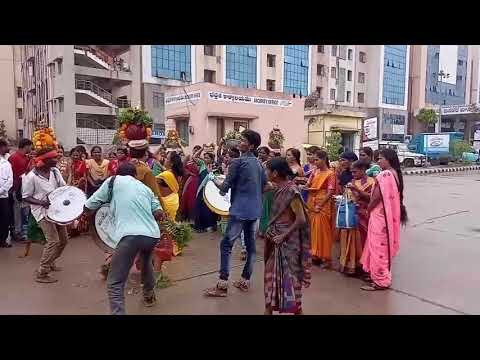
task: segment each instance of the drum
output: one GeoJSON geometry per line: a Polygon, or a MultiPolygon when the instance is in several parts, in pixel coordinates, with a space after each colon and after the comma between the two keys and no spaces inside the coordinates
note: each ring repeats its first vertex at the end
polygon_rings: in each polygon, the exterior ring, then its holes
{"type": "Polygon", "coordinates": [[[86,196],[84,192],[76,187],[70,186],[64,186],[56,189],[48,195],[48,200],[51,202],[46,215],[47,220],[62,226],[68,225],[72,223],[82,215],[86,201],[86,196]]]}
{"type": "Polygon", "coordinates": [[[104,204],[95,212],[93,225],[94,233],[93,239],[96,244],[104,251],[108,253],[114,253],[116,247],[116,243],[110,238],[109,234],[112,233],[114,226],[113,221],[113,217],[110,211],[110,204],[104,204]]]}
{"type": "MultiPolygon", "coordinates": [[[[219,215],[224,216],[229,216],[229,210],[231,205],[230,201],[231,191],[230,189],[227,194],[223,195],[220,194],[220,190],[217,187],[212,181],[208,181],[204,189],[204,199],[205,203],[209,208],[213,212],[219,215]]],[[[217,179],[224,179],[224,176],[218,176],[217,179]]]]}

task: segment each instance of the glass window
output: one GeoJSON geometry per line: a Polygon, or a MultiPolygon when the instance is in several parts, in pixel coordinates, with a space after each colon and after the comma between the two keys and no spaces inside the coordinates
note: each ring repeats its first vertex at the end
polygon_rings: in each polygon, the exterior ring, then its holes
{"type": "Polygon", "coordinates": [[[364,52],[359,52],[359,61],[362,63],[366,63],[366,53],[364,52]]]}
{"type": "Polygon", "coordinates": [[[332,88],[331,90],[330,88],[330,100],[335,100],[336,96],[336,89],[332,88]]]}
{"type": "Polygon", "coordinates": [[[358,103],[364,103],[364,93],[359,92],[357,96],[358,103]]]}
{"type": "Polygon", "coordinates": [[[331,78],[336,79],[336,67],[331,67],[331,78]]]}
{"type": "Polygon", "coordinates": [[[324,45],[317,45],[317,52],[320,53],[324,53],[324,45]]]}
{"type": "Polygon", "coordinates": [[[337,56],[337,45],[332,45],[331,50],[331,55],[333,56],[337,56]]]}
{"type": "Polygon", "coordinates": [[[309,58],[308,60],[309,49],[309,45],[285,45],[284,72],[284,92],[288,94],[295,94],[303,96],[308,96],[308,80],[309,58]]]}
{"type": "Polygon", "coordinates": [[[405,93],[406,85],[405,80],[406,72],[407,50],[407,45],[385,45],[384,50],[384,67],[383,90],[383,103],[395,105],[404,105],[405,101],[405,93]]]}
{"type": "Polygon", "coordinates": [[[255,88],[256,86],[256,80],[257,70],[256,63],[257,59],[256,52],[256,45],[226,45],[226,85],[233,86],[255,88]]]}
{"type": "Polygon", "coordinates": [[[348,49],[348,60],[352,60],[353,58],[353,51],[352,49],[348,49]]]}
{"type": "Polygon", "coordinates": [[[191,70],[190,45],[151,45],[152,51],[151,55],[152,59],[152,76],[165,78],[169,78],[177,80],[191,81],[191,70]]]}
{"type": "Polygon", "coordinates": [[[361,72],[359,72],[358,75],[358,83],[363,84],[365,83],[365,73],[361,72]]]}
{"type": "Polygon", "coordinates": [[[351,102],[351,91],[347,91],[346,94],[346,102],[351,102]]]}
{"type": "Polygon", "coordinates": [[[349,70],[347,72],[347,81],[352,81],[352,72],[353,71],[349,70]]]}

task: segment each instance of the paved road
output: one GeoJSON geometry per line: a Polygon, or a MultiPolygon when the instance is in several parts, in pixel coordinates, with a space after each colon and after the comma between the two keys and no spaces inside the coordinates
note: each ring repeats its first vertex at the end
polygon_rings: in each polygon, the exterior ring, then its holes
{"type": "MultiPolygon", "coordinates": [[[[480,291],[476,288],[480,281],[480,225],[478,213],[480,194],[480,171],[462,173],[406,177],[406,201],[411,223],[402,231],[400,252],[393,265],[394,281],[392,290],[374,293],[364,292],[358,289],[362,284],[359,280],[347,278],[336,272],[314,269],[312,287],[305,291],[304,309],[307,314],[480,314],[480,291]]],[[[33,245],[31,257],[17,258],[23,248],[0,249],[0,282],[2,286],[2,295],[0,299],[0,314],[108,314],[108,309],[104,283],[96,272],[104,256],[87,236],[72,239],[59,263],[65,270],[57,274],[60,281],[55,284],[38,284],[33,281],[33,273],[38,263],[41,248],[33,245]]],[[[157,307],[146,309],[141,305],[138,290],[138,275],[133,274],[127,288],[127,310],[131,314],[263,314],[263,285],[262,278],[263,264],[260,258],[257,262],[252,291],[246,295],[233,288],[228,299],[210,299],[202,297],[202,290],[215,283],[218,264],[218,235],[207,234],[196,237],[183,255],[167,265],[167,273],[175,281],[173,286],[157,291],[158,303],[157,307]]],[[[239,276],[242,264],[237,250],[232,263],[234,277],[239,276]]]]}

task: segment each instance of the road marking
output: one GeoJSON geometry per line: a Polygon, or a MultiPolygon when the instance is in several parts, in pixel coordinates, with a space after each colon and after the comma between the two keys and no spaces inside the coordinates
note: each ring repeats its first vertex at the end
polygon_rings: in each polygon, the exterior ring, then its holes
{"type": "Polygon", "coordinates": [[[464,210],[462,211],[458,211],[435,217],[429,218],[419,223],[410,226],[408,226],[413,228],[418,226],[430,223],[433,223],[435,219],[436,220],[464,213],[468,213],[471,211],[469,210],[464,210]]]}

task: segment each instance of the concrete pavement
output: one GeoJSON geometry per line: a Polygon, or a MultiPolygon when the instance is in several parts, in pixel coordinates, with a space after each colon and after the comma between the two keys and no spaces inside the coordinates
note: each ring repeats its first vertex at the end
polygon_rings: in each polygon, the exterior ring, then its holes
{"type": "MultiPolygon", "coordinates": [[[[480,268],[477,264],[480,254],[480,224],[476,213],[480,196],[480,171],[405,178],[406,188],[405,198],[410,221],[407,227],[402,231],[400,252],[393,264],[393,285],[391,290],[380,292],[363,292],[359,288],[362,284],[359,280],[345,277],[337,272],[314,269],[312,286],[304,292],[304,309],[306,314],[480,314],[480,291],[476,286],[480,279],[480,268]]],[[[17,258],[23,248],[0,249],[0,279],[3,289],[0,299],[0,314],[109,314],[104,282],[96,271],[103,260],[103,254],[87,236],[72,239],[58,265],[65,269],[56,274],[60,282],[53,284],[38,284],[33,281],[33,273],[38,264],[41,246],[33,246],[31,256],[27,258],[17,258]]],[[[263,278],[262,245],[258,244],[258,255],[251,293],[245,294],[232,287],[228,298],[212,299],[201,296],[203,289],[214,284],[217,277],[219,236],[215,234],[197,234],[182,256],[167,264],[166,272],[174,282],[173,286],[157,291],[158,306],[147,309],[141,305],[137,275],[133,274],[127,287],[127,312],[134,314],[263,314],[263,278]]],[[[232,263],[234,279],[240,275],[243,263],[236,248],[232,263]]]]}

